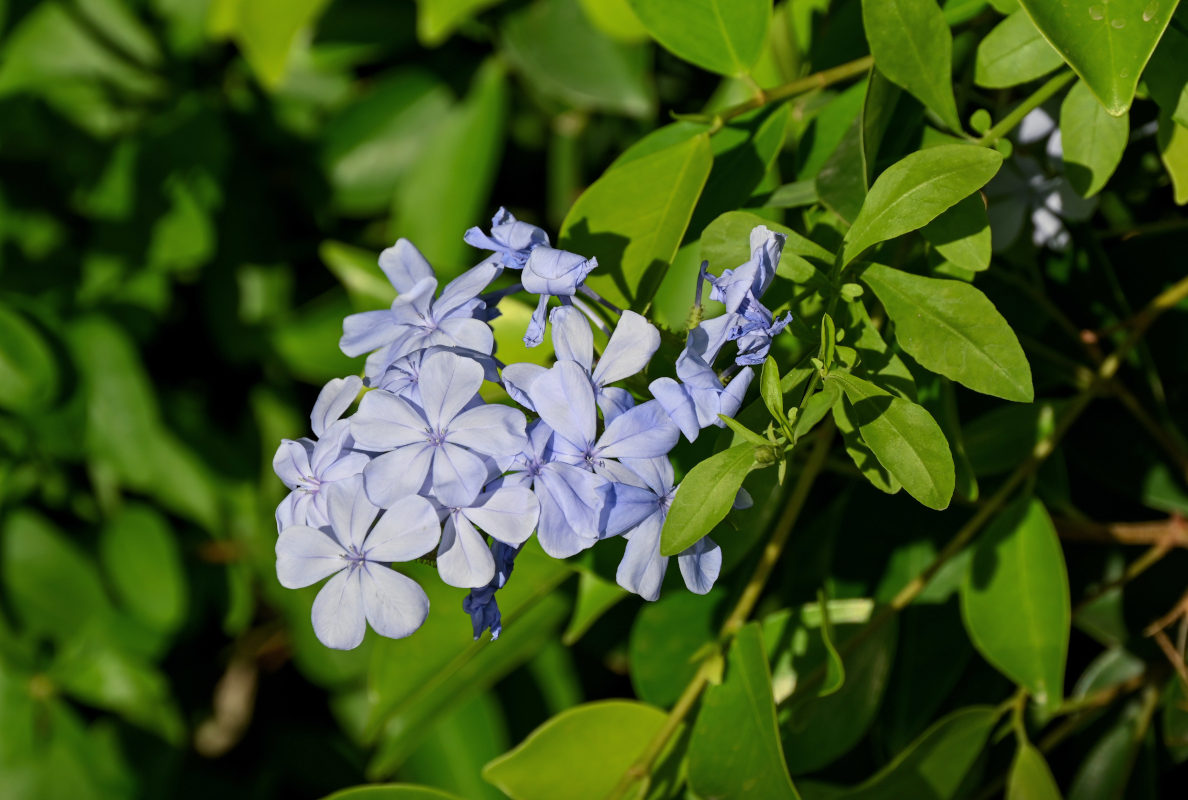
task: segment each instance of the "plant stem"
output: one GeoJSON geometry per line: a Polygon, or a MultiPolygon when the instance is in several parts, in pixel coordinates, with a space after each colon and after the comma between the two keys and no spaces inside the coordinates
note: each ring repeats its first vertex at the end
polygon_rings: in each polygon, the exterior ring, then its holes
{"type": "Polygon", "coordinates": [[[663,726],[652,739],[636,761],[628,768],[606,800],[621,800],[638,781],[647,779],[656,761],[693,707],[708,683],[710,669],[716,657],[720,658],[734,634],[745,624],[776,564],[802,510],[817,476],[822,472],[833,438],[834,424],[830,420],[822,428],[801,474],[752,575],[722,628],[716,653],[704,661],[671,710],[663,726]]]}
{"type": "Polygon", "coordinates": [[[991,146],[995,144],[1018,125],[1026,115],[1057,93],[1076,76],[1071,70],[1065,70],[1050,79],[984,134],[975,141],[982,145],[991,146]]]}
{"type": "Polygon", "coordinates": [[[732,119],[771,103],[781,101],[835,84],[866,73],[874,63],[873,57],[867,56],[846,63],[767,90],[760,90],[755,97],[709,116],[715,132],[732,119]]]}

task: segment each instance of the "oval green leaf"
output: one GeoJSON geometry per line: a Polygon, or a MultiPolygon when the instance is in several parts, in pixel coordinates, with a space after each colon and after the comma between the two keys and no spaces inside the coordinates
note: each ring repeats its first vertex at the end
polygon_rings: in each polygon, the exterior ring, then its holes
{"type": "Polygon", "coordinates": [[[148,625],[159,631],[174,631],[184,622],[187,602],[187,588],[181,553],[173,531],[164,517],[148,506],[127,505],[103,527],[100,540],[101,561],[117,594],[125,606],[148,625]]]}
{"type": "Polygon", "coordinates": [[[1095,98],[1084,81],[1078,81],[1068,93],[1062,103],[1060,113],[1060,126],[1064,166],[1070,182],[1075,190],[1084,197],[1090,197],[1102,189],[1119,164],[1129,138],[1129,115],[1114,116],[1095,98]]]}
{"type": "Polygon", "coordinates": [[[1042,34],[1086,83],[1111,115],[1121,115],[1129,109],[1142,72],[1170,21],[1179,0],[1087,0],[1083,2],[1062,3],[1055,0],[1020,0],[1020,4],[1042,34]]]}
{"type": "Polygon", "coordinates": [[[729,76],[739,76],[748,73],[761,54],[772,12],[771,0],[628,0],[639,20],[654,39],[675,55],[707,70],[729,76]]]}
{"type": "Polygon", "coordinates": [[[1006,88],[1034,80],[1060,67],[1063,63],[1061,56],[1045,39],[1025,12],[1017,10],[997,25],[978,45],[974,77],[976,84],[990,88],[1006,88]]]}
{"type": "Polygon", "coordinates": [[[913,153],[891,166],[875,181],[846,237],[842,260],[846,265],[872,245],[923,227],[943,212],[982,187],[998,170],[1004,157],[995,150],[973,145],[951,144],[937,146],[913,153]]]}
{"type": "Polygon", "coordinates": [[[515,800],[555,800],[562,797],[578,800],[601,800],[613,790],[620,777],[637,758],[667,719],[663,710],[642,703],[619,700],[610,700],[585,704],[567,710],[551,718],[535,730],[516,748],[487,764],[483,771],[484,777],[515,800]]]}
{"type": "Polygon", "coordinates": [[[1027,743],[1020,743],[1009,774],[1006,796],[1008,800],[1061,800],[1061,794],[1048,766],[1041,753],[1033,746],[1027,743]]]}
{"type": "Polygon", "coordinates": [[[1001,513],[979,539],[960,597],[965,626],[978,650],[995,667],[1027,690],[1041,705],[1059,703],[1063,696],[1064,673],[1070,632],[1070,604],[1068,578],[1060,543],[1053,525],[1041,501],[1024,496],[1001,513]]]}
{"type": "Polygon", "coordinates": [[[52,399],[57,390],[58,380],[58,369],[51,348],[37,329],[18,313],[0,305],[0,408],[21,411],[29,411],[37,409],[52,399]]]}
{"type": "Polygon", "coordinates": [[[938,216],[921,230],[922,235],[936,250],[938,254],[952,264],[970,271],[981,271],[989,268],[991,257],[991,234],[985,202],[980,193],[974,193],[962,200],[938,216]]]}
{"type": "Polygon", "coordinates": [[[876,294],[895,324],[895,335],[902,348],[927,369],[945,376],[976,391],[1019,402],[1030,402],[1034,396],[1030,367],[1020,344],[1009,324],[980,290],[962,281],[922,277],[872,263],[861,278],[876,294]]]}
{"type": "Polygon", "coordinates": [[[712,153],[708,136],[704,133],[608,170],[579,197],[562,223],[559,247],[589,257],[597,257],[600,265],[586,282],[600,294],[616,304],[643,306],[675,256],[712,167],[712,153]]]}
{"type": "Polygon", "coordinates": [[[848,403],[846,414],[856,425],[864,441],[884,468],[916,499],[927,507],[941,511],[949,505],[955,485],[955,469],[947,441],[941,428],[923,407],[888,393],[869,382],[849,374],[833,373],[827,379],[839,383],[848,403]]]}
{"type": "Polygon", "coordinates": [[[872,54],[879,71],[894,83],[904,88],[940,117],[953,132],[961,132],[952,86],[952,33],[936,0],[862,0],[863,23],[872,54]]]}
{"type": "Polygon", "coordinates": [[[740,444],[719,453],[699,463],[689,471],[678,487],[661,532],[661,554],[665,556],[677,555],[709,533],[728,513],[747,474],[755,463],[755,444],[740,444]]]}
{"type": "Polygon", "coordinates": [[[707,690],[689,744],[689,785],[698,796],[729,798],[799,798],[784,761],[777,724],[770,673],[760,625],[753,622],[743,627],[735,638],[728,656],[724,682],[707,690]]]}

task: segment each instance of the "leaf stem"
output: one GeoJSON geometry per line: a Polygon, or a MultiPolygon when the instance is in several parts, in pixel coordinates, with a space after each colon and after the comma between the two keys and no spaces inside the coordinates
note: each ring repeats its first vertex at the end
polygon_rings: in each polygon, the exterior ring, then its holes
{"type": "MultiPolygon", "coordinates": [[[[818,475],[822,472],[833,438],[834,429],[831,420],[823,426],[801,474],[752,575],[730,614],[722,627],[715,656],[720,657],[732,637],[741,628],[752,611],[787,542],[818,475]]],[[[634,785],[648,778],[656,761],[693,707],[708,683],[715,657],[706,658],[671,710],[664,724],[637,759],[626,771],[606,800],[621,800],[634,785]]]]}
{"type": "Polygon", "coordinates": [[[1051,78],[1002,119],[979,138],[975,140],[977,144],[992,146],[1017,126],[1027,114],[1053,96],[1068,84],[1076,76],[1071,70],[1065,70],[1051,78]]]}

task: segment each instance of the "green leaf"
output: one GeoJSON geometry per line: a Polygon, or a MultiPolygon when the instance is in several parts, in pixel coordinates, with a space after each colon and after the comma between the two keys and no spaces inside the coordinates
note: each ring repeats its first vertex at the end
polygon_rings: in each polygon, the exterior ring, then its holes
{"type": "Polygon", "coordinates": [[[876,294],[895,324],[896,338],[905,351],[925,368],[943,375],[976,391],[1019,402],[1030,402],[1034,397],[1029,363],[1013,331],[988,298],[978,289],[961,281],[923,277],[873,264],[862,275],[862,279],[876,294]]]}
{"type": "Polygon", "coordinates": [[[1142,711],[1142,701],[1137,699],[1128,703],[1117,716],[1111,725],[1083,757],[1067,795],[1067,800],[1093,800],[1124,797],[1134,769],[1139,751],[1149,729],[1150,717],[1142,711]]]}
{"type": "Polygon", "coordinates": [[[673,54],[707,70],[729,76],[740,76],[748,73],[761,54],[772,12],[770,0],[629,0],[630,5],[650,35],[673,54]]]}
{"type": "Polygon", "coordinates": [[[961,595],[963,616],[972,641],[985,658],[1008,677],[1028,690],[1040,705],[1057,704],[1063,699],[1064,674],[1070,631],[1070,604],[1068,578],[1059,539],[1042,502],[1024,496],[1002,512],[979,538],[961,595]]]}
{"type": "Polygon", "coordinates": [[[1179,125],[1188,126],[1188,60],[1182,57],[1188,49],[1188,35],[1169,25],[1142,76],[1152,96],[1164,114],[1169,115],[1179,125]]]}
{"type": "Polygon", "coordinates": [[[802,437],[821,421],[839,399],[840,391],[837,384],[827,382],[821,386],[820,390],[813,394],[798,415],[795,423],[794,432],[797,438],[802,437]]]}
{"type": "Polygon", "coordinates": [[[942,430],[924,408],[904,399],[892,396],[873,384],[852,375],[832,373],[827,380],[836,381],[841,387],[849,404],[846,411],[852,418],[866,443],[880,463],[913,497],[926,506],[939,510],[947,507],[952,495],[955,481],[953,460],[942,430]]]}
{"type": "Polygon", "coordinates": [[[949,262],[963,269],[979,271],[989,268],[991,257],[991,234],[985,201],[978,192],[965,198],[941,214],[921,229],[922,236],[936,249],[937,253],[949,262]]]}
{"type": "Polygon", "coordinates": [[[18,411],[35,411],[49,403],[57,392],[59,378],[57,363],[49,344],[40,332],[18,312],[0,305],[0,408],[18,411]]]}
{"type": "Polygon", "coordinates": [[[386,784],[384,785],[369,785],[341,790],[325,797],[324,800],[461,800],[457,796],[431,787],[408,784],[386,784]]]}
{"type": "Polygon", "coordinates": [[[655,100],[648,74],[650,59],[647,49],[614,41],[596,30],[576,0],[542,0],[506,18],[503,29],[504,51],[526,80],[542,92],[576,108],[617,113],[639,118],[652,116],[655,100]]]}
{"type": "Polygon", "coordinates": [[[635,43],[647,39],[647,32],[632,9],[628,0],[580,0],[583,11],[594,25],[605,34],[619,41],[635,43]]]}
{"type": "Polygon", "coordinates": [[[1083,81],[1078,81],[1066,95],[1060,109],[1060,127],[1065,169],[1072,187],[1084,197],[1090,197],[1102,189],[1119,164],[1129,138],[1129,115],[1112,116],[1093,95],[1083,81]]]}
{"type": "Polygon", "coordinates": [[[174,534],[166,520],[149,506],[128,505],[104,525],[100,540],[100,558],[117,594],[130,610],[151,627],[163,631],[175,631],[185,620],[187,601],[186,579],[179,547],[174,534]]]}
{"type": "Polygon", "coordinates": [[[289,63],[290,55],[299,33],[314,22],[328,4],[328,0],[238,0],[235,12],[234,35],[248,63],[262,84],[271,91],[277,89],[284,79],[289,63]]]}
{"type": "Polygon", "coordinates": [[[1010,471],[1030,455],[1038,442],[1052,433],[1063,402],[1041,400],[1027,405],[1001,406],[967,423],[963,430],[966,448],[973,471],[980,476],[1002,474],[1010,471]]]}
{"type": "Polygon", "coordinates": [[[880,463],[868,444],[864,440],[857,425],[851,417],[852,413],[845,400],[839,384],[828,380],[824,386],[832,387],[835,400],[832,406],[833,418],[842,437],[845,450],[862,475],[876,488],[888,494],[894,494],[902,489],[902,484],[880,463]]]}
{"type": "Polygon", "coordinates": [[[413,241],[435,268],[439,279],[444,282],[475,262],[476,253],[456,232],[466,230],[484,215],[503,149],[504,120],[508,98],[507,80],[502,66],[489,60],[475,74],[468,97],[450,113],[414,165],[405,175],[394,197],[392,230],[413,241]]]}
{"type": "Polygon", "coordinates": [[[7,595],[19,619],[27,631],[56,638],[63,641],[76,637],[87,627],[103,620],[109,611],[109,605],[93,562],[67,537],[43,518],[27,510],[19,509],[8,515],[2,530],[0,569],[7,595]]]}
{"type": "Polygon", "coordinates": [[[762,446],[769,446],[771,443],[767,438],[751,430],[735,419],[719,414],[718,416],[721,421],[736,434],[736,439],[740,438],[755,445],[762,446]]]}
{"type": "Polygon", "coordinates": [[[760,389],[763,400],[769,411],[776,420],[782,420],[784,416],[784,406],[779,367],[774,357],[769,355],[763,365],[760,378],[760,389]]]}
{"type": "Polygon", "coordinates": [[[647,301],[676,254],[713,163],[708,135],[701,134],[661,150],[610,169],[578,198],[562,224],[559,247],[599,259],[600,265],[586,282],[600,294],[615,304],[642,306],[647,301]]]}
{"type": "Polygon", "coordinates": [[[603,578],[593,571],[583,570],[579,575],[577,595],[573,612],[569,622],[562,636],[562,643],[567,646],[571,646],[580,639],[599,618],[617,603],[629,596],[629,593],[613,582],[603,578]]]}
{"type": "Polygon", "coordinates": [[[735,637],[728,656],[724,682],[706,691],[691,737],[688,750],[690,787],[698,796],[730,798],[759,797],[782,798],[799,798],[784,762],[777,725],[770,673],[759,623],[752,622],[743,627],[735,637]]]}
{"type": "Polygon", "coordinates": [[[978,85],[990,88],[1005,88],[1032,81],[1058,68],[1064,63],[1062,57],[1045,39],[1025,12],[1017,10],[997,25],[978,45],[974,78],[978,85]]]}
{"type": "Polygon", "coordinates": [[[1059,3],[1052,0],[1020,0],[1020,4],[1044,36],[1083,80],[1111,114],[1120,116],[1129,109],[1141,74],[1169,23],[1179,1],[1155,2],[1148,0],[1115,0],[1111,2],[1059,3]]]}
{"type": "Polygon", "coordinates": [[[1008,800],[1061,800],[1060,791],[1041,753],[1029,743],[1021,742],[1012,764],[1008,779],[1006,796],[1008,800]]]}
{"type": "Polygon", "coordinates": [[[722,606],[723,595],[719,590],[703,595],[680,591],[663,594],[658,601],[644,605],[631,627],[628,649],[631,682],[637,696],[645,702],[662,707],[670,706],[677,701],[685,686],[701,666],[699,656],[705,656],[704,647],[716,641],[718,630],[718,610],[722,606]]]}
{"type": "Polygon", "coordinates": [[[829,696],[818,696],[818,685],[799,685],[800,680],[819,671],[827,674],[829,656],[823,636],[812,631],[825,623],[816,602],[802,607],[799,614],[779,612],[764,620],[765,639],[771,651],[773,672],[777,686],[776,697],[780,702],[779,723],[785,757],[791,774],[799,775],[816,771],[838,759],[862,740],[874,720],[884,696],[895,658],[898,631],[896,623],[884,625],[851,648],[846,644],[862,630],[875,606],[868,599],[832,600],[827,605],[834,633],[833,640],[844,654],[845,683],[829,696]]]}
{"type": "Polygon", "coordinates": [[[829,613],[829,609],[824,592],[818,590],[818,603],[821,615],[821,638],[827,654],[826,661],[826,676],[822,685],[818,692],[818,697],[824,697],[834,694],[843,687],[846,678],[844,664],[833,642],[833,633],[829,613]]]}
{"type": "Polygon", "coordinates": [[[420,735],[421,744],[400,769],[400,779],[455,794],[468,800],[503,800],[504,795],[482,778],[482,769],[487,762],[505,752],[510,746],[506,730],[507,726],[501,705],[493,690],[478,695],[430,724],[420,735]]]}
{"type": "Polygon", "coordinates": [[[859,302],[841,303],[837,310],[839,322],[845,331],[845,340],[856,351],[863,376],[883,389],[902,398],[916,402],[917,388],[912,372],[894,350],[890,348],[871,320],[865,306],[859,302]]]}
{"type": "Polygon", "coordinates": [[[1158,142],[1161,159],[1173,185],[1175,203],[1180,206],[1188,202],[1188,127],[1176,123],[1171,117],[1164,114],[1159,118],[1158,142]]]}
{"type": "Polygon", "coordinates": [[[447,86],[428,72],[417,69],[404,69],[382,76],[358,98],[335,113],[327,122],[322,134],[322,162],[334,191],[334,205],[344,214],[370,216],[386,210],[403,177],[412,169],[439,128],[439,123],[448,116],[453,97],[447,86]]]}
{"type": "Polygon", "coordinates": [[[755,463],[755,444],[740,444],[721,452],[699,463],[688,472],[678,487],[661,532],[661,554],[665,556],[677,555],[709,533],[729,512],[744,479],[755,463]]]}
{"type": "Polygon", "coordinates": [[[952,89],[952,35],[936,0],[862,0],[862,11],[864,30],[879,71],[894,83],[904,88],[937,114],[951,131],[958,133],[962,130],[952,89]]]}
{"type": "Polygon", "coordinates": [[[418,11],[417,18],[417,35],[421,43],[428,47],[436,47],[448,39],[454,31],[482,10],[500,3],[504,0],[417,0],[418,11]]]}
{"type": "Polygon", "coordinates": [[[953,712],[936,723],[908,748],[870,779],[855,787],[843,789],[808,783],[802,785],[804,800],[905,800],[909,798],[928,798],[932,800],[948,800],[957,796],[965,777],[977,760],[999,715],[994,709],[986,707],[970,707],[953,712]]]}
{"type": "Polygon", "coordinates": [[[863,115],[860,114],[849,127],[833,152],[822,166],[815,178],[816,193],[822,202],[847,222],[852,222],[858,215],[868,190],[868,166],[862,140],[863,126],[863,115]]]}
{"type": "Polygon", "coordinates": [[[547,720],[514,749],[487,764],[483,772],[485,778],[515,800],[555,800],[562,797],[578,800],[603,800],[613,789],[621,776],[636,759],[663,725],[667,716],[662,710],[642,703],[620,700],[606,700],[577,706],[547,720]]]}
{"type": "Polygon", "coordinates": [[[937,146],[913,153],[893,165],[878,177],[846,237],[842,260],[847,265],[870,246],[923,227],[943,212],[982,187],[997,172],[1003,157],[997,151],[972,145],[950,144],[937,146]]]}

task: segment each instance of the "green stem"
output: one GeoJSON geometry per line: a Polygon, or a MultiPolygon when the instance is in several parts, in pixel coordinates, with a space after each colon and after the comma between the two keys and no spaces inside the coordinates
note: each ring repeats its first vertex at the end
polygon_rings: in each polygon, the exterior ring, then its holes
{"type": "MultiPolygon", "coordinates": [[[[873,57],[866,56],[846,63],[767,90],[761,90],[755,97],[707,117],[706,121],[712,122],[714,133],[731,120],[748,112],[772,103],[786,100],[799,95],[825,88],[868,72],[874,63],[873,57]]],[[[683,119],[691,119],[697,117],[681,115],[683,119]]]]}
{"type": "Polygon", "coordinates": [[[1075,74],[1069,70],[1065,70],[1050,79],[1000,121],[989,129],[976,142],[982,145],[991,146],[995,144],[1018,125],[1026,115],[1053,96],[1075,78],[1075,74]]]}
{"type": "MultiPolygon", "coordinates": [[[[818,437],[802,472],[750,579],[721,629],[716,657],[720,658],[732,636],[741,628],[752,611],[786,544],[804,506],[817,476],[822,472],[832,441],[834,429],[831,421],[827,422],[818,437]]],[[[715,656],[706,658],[669,713],[666,721],[634,763],[628,768],[606,800],[620,800],[639,782],[647,779],[656,761],[693,707],[708,683],[715,656]]]]}

